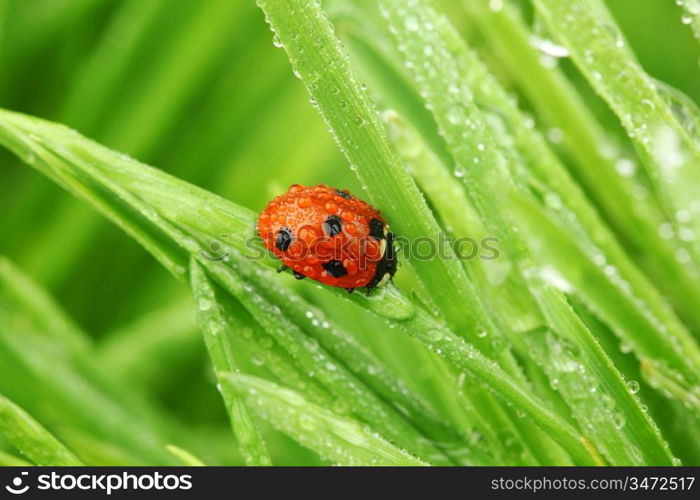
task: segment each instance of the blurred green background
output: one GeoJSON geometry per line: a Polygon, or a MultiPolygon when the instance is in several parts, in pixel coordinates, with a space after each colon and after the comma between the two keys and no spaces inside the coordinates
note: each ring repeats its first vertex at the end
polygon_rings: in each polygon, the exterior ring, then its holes
{"type": "MultiPolygon", "coordinates": [[[[301,83],[293,76],[284,52],[273,47],[271,33],[253,0],[0,0],[0,106],[64,123],[99,142],[255,210],[292,183],[325,183],[359,192],[359,186],[311,104],[301,83]]],[[[182,331],[172,337],[188,348],[158,353],[153,367],[119,367],[136,378],[151,381],[153,394],[183,422],[226,427],[226,418],[208,372],[204,349],[195,331],[188,290],[174,280],[130,238],[73,197],[4,151],[0,151],[0,251],[54,295],[81,327],[99,340],[107,358],[118,359],[123,332],[155,328],[182,331]]],[[[609,0],[609,6],[647,72],[700,102],[700,46],[680,20],[680,11],[671,0],[609,0]]],[[[613,133],[619,133],[616,120],[582,81],[568,61],[561,65],[579,85],[589,104],[613,133]]],[[[453,17],[468,39],[490,59],[488,51],[463,15],[453,17]]],[[[0,391],[10,393],[13,381],[0,380],[0,391]]],[[[459,2],[444,1],[444,8],[458,10],[459,2]]]]}

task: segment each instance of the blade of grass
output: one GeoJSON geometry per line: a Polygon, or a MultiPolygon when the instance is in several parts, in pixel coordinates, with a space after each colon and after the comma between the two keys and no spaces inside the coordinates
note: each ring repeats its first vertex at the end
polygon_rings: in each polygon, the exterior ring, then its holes
{"type": "MultiPolygon", "coordinates": [[[[231,348],[226,335],[226,326],[215,290],[202,269],[195,261],[191,259],[189,268],[192,291],[198,310],[198,320],[213,367],[217,375],[226,372],[234,372],[238,370],[231,348]]],[[[262,437],[255,423],[252,419],[243,401],[238,397],[224,388],[221,392],[230,418],[232,429],[238,440],[246,465],[253,466],[273,465],[262,437]]]]}
{"type": "Polygon", "coordinates": [[[36,464],[42,466],[78,466],[82,465],[80,460],[39,423],[22,409],[0,394],[0,430],[17,449],[36,464]]]}
{"type": "Polygon", "coordinates": [[[274,426],[302,444],[314,450],[326,459],[339,465],[414,466],[428,465],[378,436],[366,430],[356,422],[338,416],[326,409],[317,406],[307,401],[299,394],[258,378],[237,374],[223,374],[224,383],[239,394],[255,412],[274,426]]]}
{"type": "Polygon", "coordinates": [[[174,445],[168,445],[166,448],[169,452],[178,458],[185,466],[194,467],[201,467],[206,465],[203,461],[190,452],[174,445]]]}
{"type": "Polygon", "coordinates": [[[20,458],[0,450],[0,466],[5,467],[30,467],[32,464],[20,458]]]}

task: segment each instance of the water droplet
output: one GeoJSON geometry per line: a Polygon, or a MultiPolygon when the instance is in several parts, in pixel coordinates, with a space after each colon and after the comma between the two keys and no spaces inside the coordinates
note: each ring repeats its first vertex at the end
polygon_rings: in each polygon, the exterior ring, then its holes
{"type": "Polygon", "coordinates": [[[419,23],[417,18],[414,16],[409,16],[405,18],[404,22],[404,26],[407,30],[412,31],[418,31],[419,27],[419,23]]]}
{"type": "Polygon", "coordinates": [[[569,51],[566,47],[559,45],[551,40],[533,35],[530,40],[532,46],[544,54],[551,57],[558,58],[564,58],[569,56],[569,51]]]}
{"type": "Polygon", "coordinates": [[[464,121],[464,108],[460,105],[454,105],[449,108],[447,112],[447,118],[449,122],[453,124],[457,124],[464,121]]]}
{"type": "Polygon", "coordinates": [[[503,8],[503,0],[490,0],[489,2],[489,6],[490,10],[494,12],[498,12],[502,10],[503,8]]]}
{"type": "Polygon", "coordinates": [[[626,422],[624,415],[620,412],[617,412],[613,414],[613,424],[616,430],[621,430],[624,426],[626,422]]]}
{"type": "Polygon", "coordinates": [[[658,228],[658,233],[662,238],[666,239],[670,239],[674,236],[674,232],[673,227],[670,223],[665,222],[665,223],[660,224],[658,228]]]}
{"type": "Polygon", "coordinates": [[[262,348],[267,349],[271,349],[274,345],[274,341],[271,336],[270,338],[269,336],[265,336],[260,339],[259,343],[262,348]]]}
{"type": "Polygon", "coordinates": [[[676,250],[675,255],[677,261],[682,264],[686,264],[690,262],[691,260],[691,256],[689,252],[684,248],[680,248],[676,250]]]}
{"type": "Polygon", "coordinates": [[[442,340],[443,336],[442,332],[438,330],[430,330],[425,333],[425,335],[426,339],[431,342],[436,342],[442,340]]]}
{"type": "Polygon", "coordinates": [[[298,419],[299,426],[304,430],[309,431],[315,431],[316,427],[314,419],[307,414],[301,414],[298,419]]]}
{"type": "Polygon", "coordinates": [[[251,357],[251,361],[254,365],[258,366],[262,366],[265,364],[265,360],[264,356],[260,353],[254,353],[251,357]]]}
{"type": "Polygon", "coordinates": [[[564,138],[564,134],[562,130],[556,127],[553,127],[548,129],[547,133],[547,137],[550,142],[557,144],[562,142],[564,138]]]}
{"type": "Polygon", "coordinates": [[[681,18],[681,22],[685,25],[690,25],[692,21],[692,17],[689,15],[683,15],[681,18]]]}
{"type": "Polygon", "coordinates": [[[276,33],[273,37],[273,45],[278,48],[280,48],[284,46],[276,33]]]}
{"type": "Polygon", "coordinates": [[[626,158],[621,158],[616,161],[615,166],[617,173],[623,176],[627,177],[631,177],[636,173],[637,167],[635,163],[631,160],[626,158]]]}
{"type": "Polygon", "coordinates": [[[631,380],[627,382],[627,386],[629,390],[632,394],[636,394],[639,390],[640,388],[639,383],[633,380],[631,380]]]}
{"type": "Polygon", "coordinates": [[[347,414],[350,408],[348,404],[345,400],[341,399],[338,399],[334,400],[331,407],[334,412],[338,414],[347,414]]]}

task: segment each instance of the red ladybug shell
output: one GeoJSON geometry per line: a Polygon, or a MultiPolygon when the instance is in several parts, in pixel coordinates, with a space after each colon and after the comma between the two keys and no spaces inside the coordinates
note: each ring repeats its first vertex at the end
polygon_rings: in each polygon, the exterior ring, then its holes
{"type": "Polygon", "coordinates": [[[358,287],[367,287],[368,291],[387,282],[396,271],[396,259],[392,243],[393,237],[380,213],[367,203],[343,191],[323,185],[305,187],[297,184],[291,186],[286,193],[273,199],[260,214],[257,227],[265,246],[281,260],[285,267],[290,267],[298,279],[307,277],[332,286],[343,287],[350,291],[358,287]]]}

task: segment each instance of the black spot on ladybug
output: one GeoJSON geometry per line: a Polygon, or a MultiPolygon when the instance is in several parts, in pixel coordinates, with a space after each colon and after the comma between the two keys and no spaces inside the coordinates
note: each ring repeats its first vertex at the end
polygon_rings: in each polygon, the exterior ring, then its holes
{"type": "Polygon", "coordinates": [[[287,250],[290,245],[292,241],[292,234],[290,228],[282,228],[278,233],[276,238],[276,242],[275,244],[276,248],[283,252],[287,250]]]}
{"type": "Polygon", "coordinates": [[[293,276],[294,274],[295,279],[300,280],[305,278],[306,276],[296,271],[293,271],[293,276]]]}
{"type": "Polygon", "coordinates": [[[339,278],[346,275],[347,271],[340,261],[336,260],[332,260],[321,265],[332,277],[339,278]]]}
{"type": "Polygon", "coordinates": [[[331,237],[337,235],[341,233],[343,227],[341,219],[337,215],[333,215],[328,217],[325,221],[323,225],[325,232],[331,237]]]}
{"type": "Polygon", "coordinates": [[[370,236],[377,240],[381,240],[385,238],[384,231],[384,224],[380,219],[373,218],[370,222],[370,236]]]}
{"type": "Polygon", "coordinates": [[[346,199],[350,199],[352,198],[350,194],[346,193],[346,192],[339,189],[336,189],[335,191],[337,195],[338,195],[346,199]]]}

